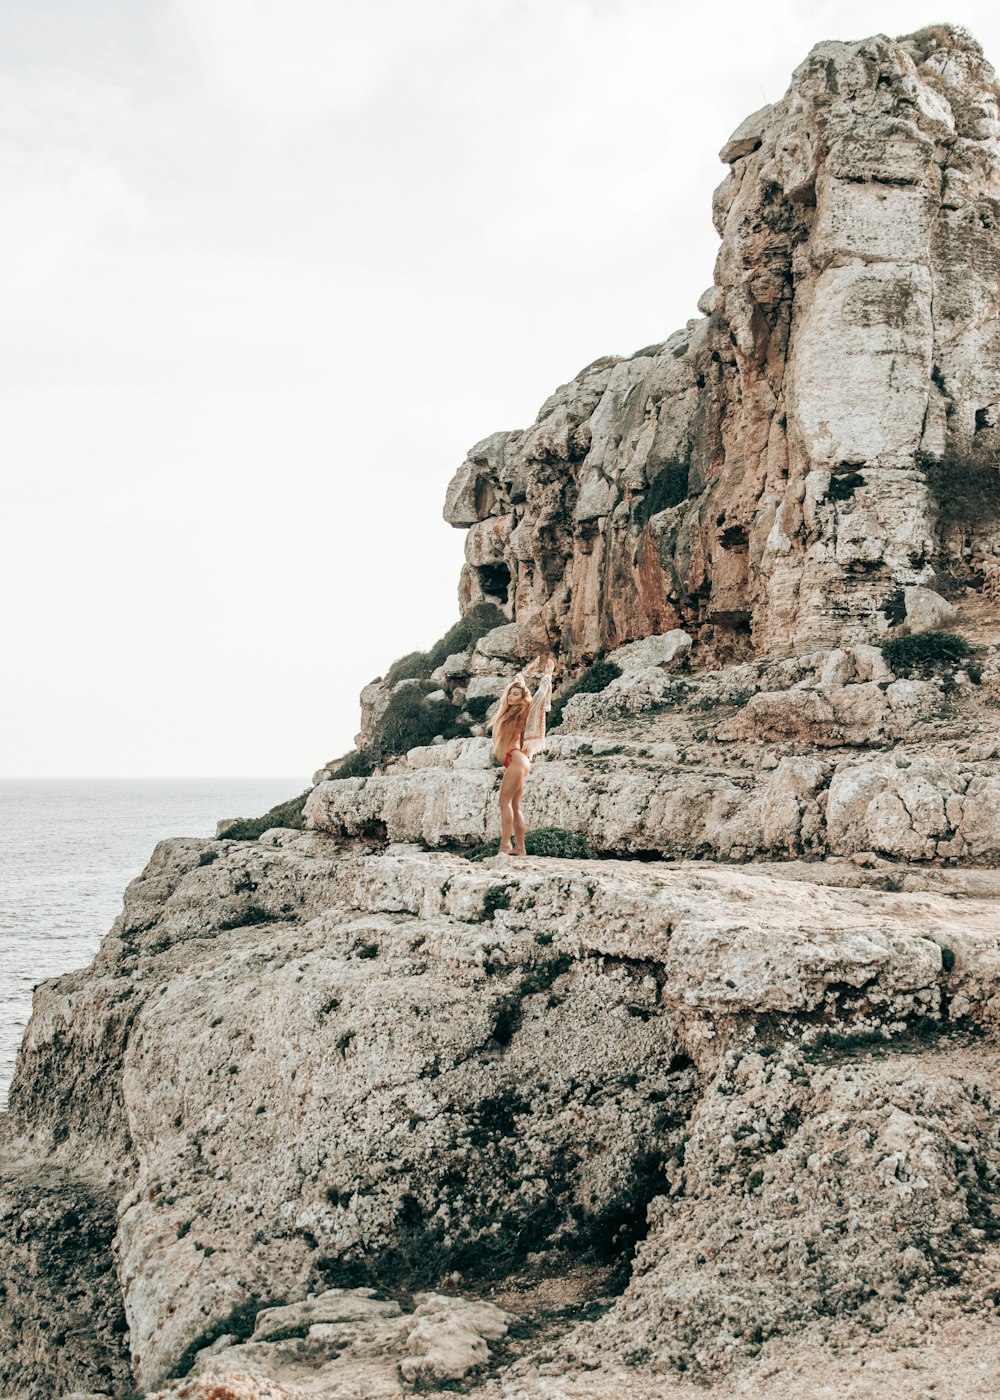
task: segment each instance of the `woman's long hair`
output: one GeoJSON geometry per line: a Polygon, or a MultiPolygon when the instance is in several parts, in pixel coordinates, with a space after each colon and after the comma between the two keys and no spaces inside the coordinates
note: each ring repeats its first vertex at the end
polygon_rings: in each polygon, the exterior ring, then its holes
{"type": "Polygon", "coordinates": [[[496,756],[501,762],[509,750],[521,746],[524,728],[531,705],[531,694],[523,683],[516,679],[509,683],[501,695],[492,724],[493,745],[496,756]]]}

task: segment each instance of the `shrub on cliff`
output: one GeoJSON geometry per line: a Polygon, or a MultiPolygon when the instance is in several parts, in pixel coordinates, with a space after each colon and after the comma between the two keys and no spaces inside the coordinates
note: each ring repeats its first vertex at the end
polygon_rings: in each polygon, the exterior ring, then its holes
{"type": "Polygon", "coordinates": [[[558,827],[548,827],[534,830],[526,834],[525,845],[528,855],[575,859],[592,859],[594,854],[583,834],[558,827]]]}
{"type": "Polygon", "coordinates": [[[478,721],[484,720],[488,712],[494,703],[494,698],[487,696],[477,696],[464,702],[463,709],[473,720],[478,721]]]}
{"type": "Polygon", "coordinates": [[[446,634],[427,651],[415,651],[395,660],[385,678],[387,685],[392,686],[405,679],[426,679],[449,655],[463,651],[493,629],[507,623],[508,619],[496,605],[481,602],[450,628],[446,634]]]}
{"type": "Polygon", "coordinates": [[[917,453],[916,463],[922,470],[937,511],[939,526],[959,526],[967,529],[979,527],[1000,517],[1000,470],[995,452],[975,444],[963,451],[952,448],[938,459],[924,453],[917,453]]]}
{"type": "Polygon", "coordinates": [[[345,756],[336,766],[331,775],[336,780],[354,777],[367,777],[373,772],[373,766],[366,752],[362,750],[355,750],[345,756]]]}
{"type": "Polygon", "coordinates": [[[302,794],[274,807],[262,816],[257,818],[236,820],[227,826],[221,834],[220,839],[233,840],[256,840],[264,831],[277,827],[295,829],[302,829],[304,824],[303,811],[305,801],[312,789],[306,789],[302,794]]]}
{"type": "Polygon", "coordinates": [[[554,699],[548,717],[548,724],[550,728],[561,723],[564,706],[573,695],[587,693],[596,693],[604,690],[610,683],[621,675],[621,669],[614,663],[606,661],[597,661],[570,684],[562,688],[557,698],[554,699]]]}
{"type": "Polygon", "coordinates": [[[393,663],[386,675],[385,681],[388,686],[393,686],[402,680],[411,679],[425,679],[430,673],[431,668],[428,664],[428,653],[420,651],[414,651],[399,658],[393,663]]]}
{"type": "Polygon", "coordinates": [[[941,631],[930,631],[915,635],[906,635],[890,639],[882,644],[883,656],[889,667],[898,675],[927,677],[938,671],[945,669],[950,670],[974,656],[976,650],[965,638],[953,633],[941,631]]]}
{"type": "Polygon", "coordinates": [[[663,341],[644,346],[627,356],[627,360],[632,361],[641,357],[654,357],[660,353],[664,348],[667,342],[663,341]]]}
{"type": "Polygon", "coordinates": [[[391,695],[387,706],[377,722],[366,755],[372,764],[379,765],[391,757],[405,753],[411,748],[429,744],[438,734],[448,739],[463,732],[457,722],[458,708],[446,699],[428,701],[427,696],[433,690],[429,683],[423,682],[405,687],[391,695]]]}
{"type": "MultiPolygon", "coordinates": [[[[527,855],[573,859],[592,859],[595,855],[583,834],[558,827],[548,827],[528,831],[524,840],[527,855]]],[[[498,855],[498,843],[494,842],[468,849],[461,853],[469,860],[476,862],[498,855]]]]}

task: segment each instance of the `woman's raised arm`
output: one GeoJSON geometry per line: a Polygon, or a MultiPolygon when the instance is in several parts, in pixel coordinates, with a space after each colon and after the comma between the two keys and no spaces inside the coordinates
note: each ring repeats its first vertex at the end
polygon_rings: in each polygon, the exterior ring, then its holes
{"type": "Polygon", "coordinates": [[[554,660],[550,657],[547,662],[531,703],[525,723],[522,745],[529,757],[544,744],[545,734],[545,714],[551,707],[552,674],[554,669],[554,660]]]}

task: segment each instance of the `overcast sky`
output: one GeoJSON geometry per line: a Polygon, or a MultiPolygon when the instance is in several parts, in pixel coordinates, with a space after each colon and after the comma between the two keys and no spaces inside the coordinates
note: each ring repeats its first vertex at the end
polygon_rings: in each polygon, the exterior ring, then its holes
{"type": "Polygon", "coordinates": [[[358,722],[358,690],[402,652],[431,645],[455,619],[463,537],[440,518],[446,484],[469,446],[492,431],[528,425],[549,393],[601,353],[628,353],[684,325],[711,279],[717,240],[709,217],[720,146],[745,115],[784,93],[792,69],[818,40],[906,32],[942,17],[967,25],[1000,61],[1000,23],[989,3],[957,3],[946,16],[905,3],[597,0],[0,0],[0,656],[0,776],[299,775],[350,748],[358,722]]]}

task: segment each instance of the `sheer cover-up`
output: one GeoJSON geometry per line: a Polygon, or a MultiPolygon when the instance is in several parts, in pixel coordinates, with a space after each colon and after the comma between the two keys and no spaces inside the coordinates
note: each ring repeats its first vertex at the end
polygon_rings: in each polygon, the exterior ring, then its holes
{"type": "MultiPolygon", "coordinates": [[[[552,678],[550,672],[545,672],[541,677],[526,718],[520,749],[530,758],[544,746],[546,730],[545,716],[551,707],[552,678]]],[[[507,688],[518,682],[530,693],[530,688],[523,672],[518,672],[505,690],[500,700],[501,709],[506,698],[507,688]]]]}

